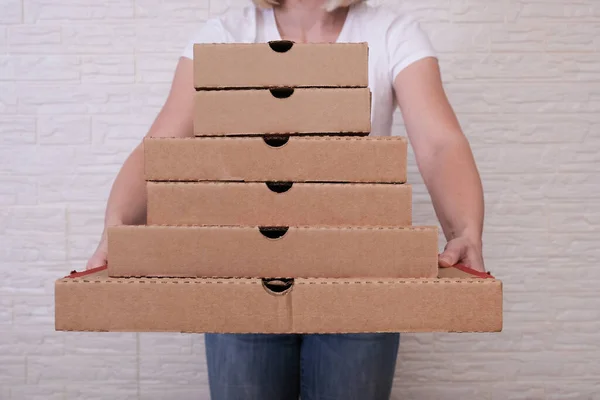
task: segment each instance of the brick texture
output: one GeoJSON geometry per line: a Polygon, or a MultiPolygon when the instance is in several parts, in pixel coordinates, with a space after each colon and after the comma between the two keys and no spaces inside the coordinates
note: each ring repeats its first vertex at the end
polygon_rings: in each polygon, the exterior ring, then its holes
{"type": "MultiPolygon", "coordinates": [[[[600,399],[599,301],[600,269],[595,267],[600,257],[600,190],[600,3],[596,0],[451,0],[381,0],[418,15],[440,55],[443,77],[449,96],[473,148],[486,190],[485,256],[487,267],[505,282],[505,330],[500,334],[471,335],[425,334],[403,336],[392,399],[600,399]]],[[[102,227],[103,209],[115,172],[146,131],[166,98],[177,58],[192,33],[207,17],[223,12],[227,7],[248,4],[247,0],[111,0],[88,2],[81,0],[5,0],[0,13],[0,264],[3,276],[0,286],[0,396],[3,400],[56,399],[208,399],[203,336],[185,334],[98,334],[53,332],[53,280],[72,269],[81,269],[96,245],[102,227]]],[[[436,223],[435,214],[411,152],[408,178],[414,185],[414,219],[417,224],[436,223]]],[[[403,120],[398,112],[395,133],[404,134],[403,120]]]]}

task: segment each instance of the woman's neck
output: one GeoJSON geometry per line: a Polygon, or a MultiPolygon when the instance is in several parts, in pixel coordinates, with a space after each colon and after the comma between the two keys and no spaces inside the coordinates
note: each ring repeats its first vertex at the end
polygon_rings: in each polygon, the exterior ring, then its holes
{"type": "Polygon", "coordinates": [[[282,5],[274,8],[275,17],[281,37],[287,40],[292,40],[298,42],[335,42],[340,34],[345,22],[348,12],[348,8],[341,8],[331,12],[327,12],[324,7],[325,0],[285,0],[282,5]]]}

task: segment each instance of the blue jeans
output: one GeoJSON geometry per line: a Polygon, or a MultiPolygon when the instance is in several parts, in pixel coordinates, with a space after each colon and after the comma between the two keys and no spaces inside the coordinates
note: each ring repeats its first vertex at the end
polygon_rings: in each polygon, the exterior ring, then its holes
{"type": "Polygon", "coordinates": [[[205,334],[206,353],[211,400],[298,400],[299,396],[304,400],[389,400],[395,368],[400,334],[378,333],[374,334],[332,334],[290,335],[252,334],[205,334]]]}

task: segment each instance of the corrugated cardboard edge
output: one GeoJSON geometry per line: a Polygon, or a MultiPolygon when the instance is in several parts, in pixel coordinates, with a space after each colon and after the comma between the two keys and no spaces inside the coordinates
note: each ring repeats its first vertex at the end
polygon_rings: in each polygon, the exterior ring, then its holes
{"type": "MultiPolygon", "coordinates": [[[[215,80],[215,76],[209,77],[205,74],[199,75],[203,69],[202,62],[198,58],[208,52],[208,57],[218,58],[224,53],[232,53],[239,49],[256,51],[256,56],[264,64],[269,61],[264,59],[266,49],[269,55],[274,50],[273,46],[289,45],[289,49],[282,49],[276,53],[292,60],[285,62],[289,64],[293,59],[297,59],[298,55],[293,53],[290,57],[289,52],[302,47],[302,51],[313,48],[327,49],[330,57],[332,52],[338,56],[340,52],[344,53],[344,61],[348,61],[348,51],[350,51],[350,60],[355,63],[352,67],[352,73],[345,72],[344,76],[352,76],[353,83],[349,84],[330,83],[328,79],[318,84],[301,84],[290,79],[286,84],[292,84],[296,87],[369,87],[368,65],[369,55],[369,47],[368,42],[338,43],[302,43],[286,40],[274,40],[263,43],[197,43],[193,44],[194,87],[198,90],[217,90],[238,89],[262,87],[279,87],[281,84],[238,84],[234,85],[221,83],[215,80]]],[[[314,54],[308,53],[308,57],[314,60],[314,54]]],[[[208,62],[209,66],[215,67],[214,63],[208,62]]],[[[229,72],[230,65],[224,65],[229,72]]],[[[326,70],[331,71],[331,67],[326,70]]]]}
{"type": "Polygon", "coordinates": [[[401,278],[412,277],[435,278],[437,269],[437,254],[438,226],[334,226],[330,225],[290,226],[281,227],[249,225],[234,225],[157,224],[153,225],[125,225],[109,227],[108,236],[110,277],[138,276],[207,277],[286,277],[334,277],[332,271],[344,267],[344,275],[335,277],[354,276],[374,277],[379,276],[401,278]],[[263,258],[262,251],[270,251],[272,244],[276,246],[278,257],[287,257],[285,247],[289,246],[297,252],[299,243],[310,243],[323,249],[324,239],[330,246],[321,258],[332,259],[332,251],[348,253],[348,247],[338,245],[348,240],[354,244],[351,251],[356,255],[344,263],[333,266],[320,258],[319,268],[315,268],[312,262],[294,260],[294,276],[290,264],[275,263],[272,258],[274,253],[269,253],[271,265],[257,264],[243,257],[263,258]],[[399,255],[397,247],[389,244],[380,249],[388,252],[391,261],[372,267],[372,259],[364,250],[363,243],[356,241],[356,235],[369,235],[367,244],[378,246],[380,242],[373,244],[374,233],[386,235],[390,232],[394,235],[420,236],[419,240],[425,240],[425,248],[418,253],[406,252],[399,255]],[[189,261],[185,254],[198,246],[205,246],[204,241],[209,236],[212,244],[202,256],[206,262],[200,264],[198,260],[189,261]],[[226,252],[221,248],[230,248],[231,235],[244,235],[243,242],[248,250],[226,252]],[[300,235],[300,242],[294,239],[291,245],[283,244],[284,250],[277,243],[291,236],[300,235]],[[165,264],[177,267],[177,272],[164,273],[165,264]],[[214,270],[222,271],[223,265],[230,269],[225,274],[214,270]],[[267,235],[274,230],[280,235],[273,237],[267,235]],[[322,235],[319,241],[314,239],[315,234],[322,235]],[[351,237],[340,238],[340,234],[349,234],[351,237]],[[176,247],[184,243],[183,252],[176,247]],[[160,244],[161,250],[158,254],[156,250],[160,244]],[[362,261],[363,254],[368,261],[362,261]]]}
{"type": "MultiPolygon", "coordinates": [[[[236,136],[201,136],[177,138],[171,137],[148,137],[143,139],[144,149],[144,177],[146,181],[175,182],[193,181],[198,182],[213,180],[205,177],[199,177],[192,173],[186,173],[184,178],[179,176],[175,173],[166,173],[166,165],[172,166],[175,160],[170,157],[157,156],[163,147],[177,149],[177,144],[186,143],[186,147],[205,142],[237,143],[244,142],[251,143],[253,147],[258,141],[267,146],[263,141],[275,138],[283,138],[287,140],[282,146],[270,147],[269,151],[275,152],[279,151],[286,152],[285,146],[294,146],[298,143],[306,142],[310,143],[353,142],[359,145],[367,145],[371,143],[393,143],[401,160],[398,172],[387,178],[375,178],[367,179],[354,177],[347,179],[324,179],[304,178],[284,179],[296,182],[319,183],[325,182],[356,183],[379,183],[402,184],[407,183],[407,172],[406,161],[408,150],[408,139],[402,136],[315,136],[276,134],[266,135],[236,136]]],[[[274,179],[261,179],[257,177],[245,177],[241,178],[221,177],[213,172],[221,180],[234,181],[261,182],[274,179]]],[[[198,167],[194,163],[187,161],[186,165],[190,164],[190,168],[198,167]]],[[[222,165],[229,165],[226,161],[222,165]]],[[[203,166],[202,161],[198,165],[203,166]]]]}
{"type": "MultiPolygon", "coordinates": [[[[148,181],[148,184],[156,187],[165,186],[177,186],[181,185],[186,186],[203,186],[207,185],[220,186],[253,185],[260,185],[268,183],[288,183],[285,181],[265,181],[251,182],[229,181],[212,180],[202,181],[172,181],[148,181]]],[[[397,183],[363,182],[288,182],[293,186],[305,186],[326,187],[330,186],[359,187],[367,187],[371,186],[378,187],[391,187],[395,186],[405,188],[408,190],[414,185],[406,183],[397,183]]]]}
{"type": "MultiPolygon", "coordinates": [[[[481,272],[473,269],[463,264],[457,264],[451,267],[441,267],[438,269],[439,275],[438,279],[447,279],[451,280],[472,278],[473,279],[497,279],[489,272],[481,272]]],[[[58,280],[79,278],[91,275],[103,271],[107,269],[107,265],[81,271],[74,270],[69,274],[58,280]]],[[[148,278],[151,279],[173,279],[171,278],[148,278]]],[[[180,278],[183,279],[203,279],[201,278],[180,278]]],[[[325,278],[306,278],[309,279],[327,279],[325,278]]],[[[242,279],[258,279],[256,278],[239,278],[242,279]]],[[[109,278],[112,279],[123,279],[121,278],[109,278]]],[[[396,280],[407,280],[405,279],[393,279],[396,280]]],[[[370,281],[374,279],[366,279],[370,281]]]]}
{"type": "MultiPolygon", "coordinates": [[[[463,264],[457,264],[451,267],[441,267],[437,270],[444,276],[441,276],[437,279],[446,279],[451,280],[472,278],[473,279],[497,279],[489,272],[481,272],[473,269],[463,264]]],[[[81,271],[74,270],[69,274],[58,280],[79,278],[91,275],[103,271],[107,269],[107,265],[81,271]]],[[[203,279],[201,278],[180,278],[183,279],[203,279]]],[[[407,279],[394,279],[392,280],[402,281],[407,279]]],[[[242,279],[258,279],[256,278],[239,278],[242,279]]],[[[164,278],[148,278],[151,279],[166,279],[164,278]]],[[[123,279],[121,278],[109,278],[112,279],[123,279]]],[[[307,278],[310,279],[320,279],[318,278],[307,278]]],[[[319,278],[323,280],[328,278],[319,278]]],[[[374,279],[366,279],[370,281],[374,279]]]]}
{"type": "Polygon", "coordinates": [[[215,181],[185,182],[147,182],[147,224],[170,224],[210,225],[216,223],[226,225],[244,225],[263,224],[271,226],[306,225],[322,224],[327,225],[338,225],[342,224],[362,226],[382,225],[397,226],[412,226],[412,184],[367,183],[291,182],[247,182],[215,181]]]}
{"type": "MultiPolygon", "coordinates": [[[[400,141],[408,144],[406,137],[400,136],[354,136],[314,135],[298,135],[286,133],[279,134],[275,133],[273,134],[263,134],[263,136],[267,138],[276,137],[289,137],[290,140],[301,141],[378,141],[400,141]]],[[[184,141],[190,141],[213,140],[217,141],[250,140],[262,140],[261,135],[253,135],[249,136],[205,136],[167,137],[145,137],[142,141],[167,141],[171,140],[184,141]]]]}
{"type": "MultiPolygon", "coordinates": [[[[456,271],[452,272],[453,268],[445,269],[451,273],[463,274],[467,271],[478,274],[468,278],[450,278],[424,279],[419,278],[399,279],[333,279],[323,278],[319,279],[301,278],[296,279],[294,285],[323,285],[364,284],[369,285],[374,284],[383,285],[390,284],[429,285],[450,284],[483,285],[490,286],[489,296],[495,297],[494,306],[495,317],[491,317],[494,323],[484,330],[477,330],[471,329],[463,331],[454,329],[435,329],[423,328],[422,330],[414,328],[404,329],[400,332],[451,332],[456,333],[467,332],[471,333],[484,332],[502,332],[503,319],[502,292],[502,282],[488,274],[484,277],[479,277],[480,273],[458,265],[456,271]]],[[[79,273],[74,271],[69,275],[56,281],[56,293],[63,293],[64,285],[75,284],[137,284],[160,284],[160,286],[172,284],[179,285],[201,284],[236,285],[262,285],[262,280],[258,278],[228,278],[224,279],[184,278],[175,279],[169,278],[111,278],[103,277],[99,279],[96,275],[107,267],[101,267],[92,270],[79,273]]],[[[335,331],[335,329],[301,332],[296,330],[292,327],[293,332],[298,334],[323,333],[339,333],[362,332],[353,330],[349,332],[345,331],[335,331]]],[[[55,320],[56,324],[55,329],[62,331],[87,331],[83,328],[69,329],[58,323],[60,317],[55,320]]],[[[269,330],[270,333],[285,333],[289,330],[277,332],[269,330]]],[[[235,333],[251,333],[249,332],[240,332],[235,329],[235,333]]],[[[480,313],[486,313],[487,309],[482,309],[480,313]]],[[[102,330],[94,329],[89,331],[97,332],[102,330]]],[[[210,330],[203,330],[203,333],[210,333],[210,330]]],[[[364,330],[364,332],[378,332],[371,330],[364,330]]],[[[166,330],[171,333],[177,330],[166,330]]],[[[384,330],[383,332],[391,332],[391,330],[384,330]]],[[[491,323],[489,319],[484,323],[491,323]]]]}
{"type": "Polygon", "coordinates": [[[369,135],[372,130],[371,112],[372,108],[372,93],[369,87],[349,88],[288,88],[283,89],[255,88],[239,90],[198,90],[194,95],[193,124],[194,136],[261,136],[270,134],[303,135],[369,135]],[[284,97],[293,99],[285,103],[278,103],[274,93],[278,90],[289,90],[294,94],[284,97]],[[368,96],[367,107],[362,104],[364,95],[368,96]],[[268,111],[277,117],[267,117],[268,111]],[[331,107],[332,102],[337,103],[335,107],[331,107]],[[230,117],[237,112],[235,119],[230,117]]]}

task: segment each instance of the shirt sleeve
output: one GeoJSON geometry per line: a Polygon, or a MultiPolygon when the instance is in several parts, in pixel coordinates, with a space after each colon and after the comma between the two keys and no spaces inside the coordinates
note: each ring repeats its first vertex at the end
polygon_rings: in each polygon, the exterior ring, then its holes
{"type": "Polygon", "coordinates": [[[206,21],[202,27],[194,33],[184,49],[181,56],[193,59],[193,48],[195,43],[226,43],[226,38],[225,31],[220,21],[217,18],[206,21]]]}
{"type": "Polygon", "coordinates": [[[435,50],[429,38],[420,25],[418,21],[415,17],[408,15],[397,15],[392,21],[386,35],[386,42],[389,60],[390,73],[393,80],[404,69],[411,64],[421,59],[428,57],[437,57],[435,50]]]}

